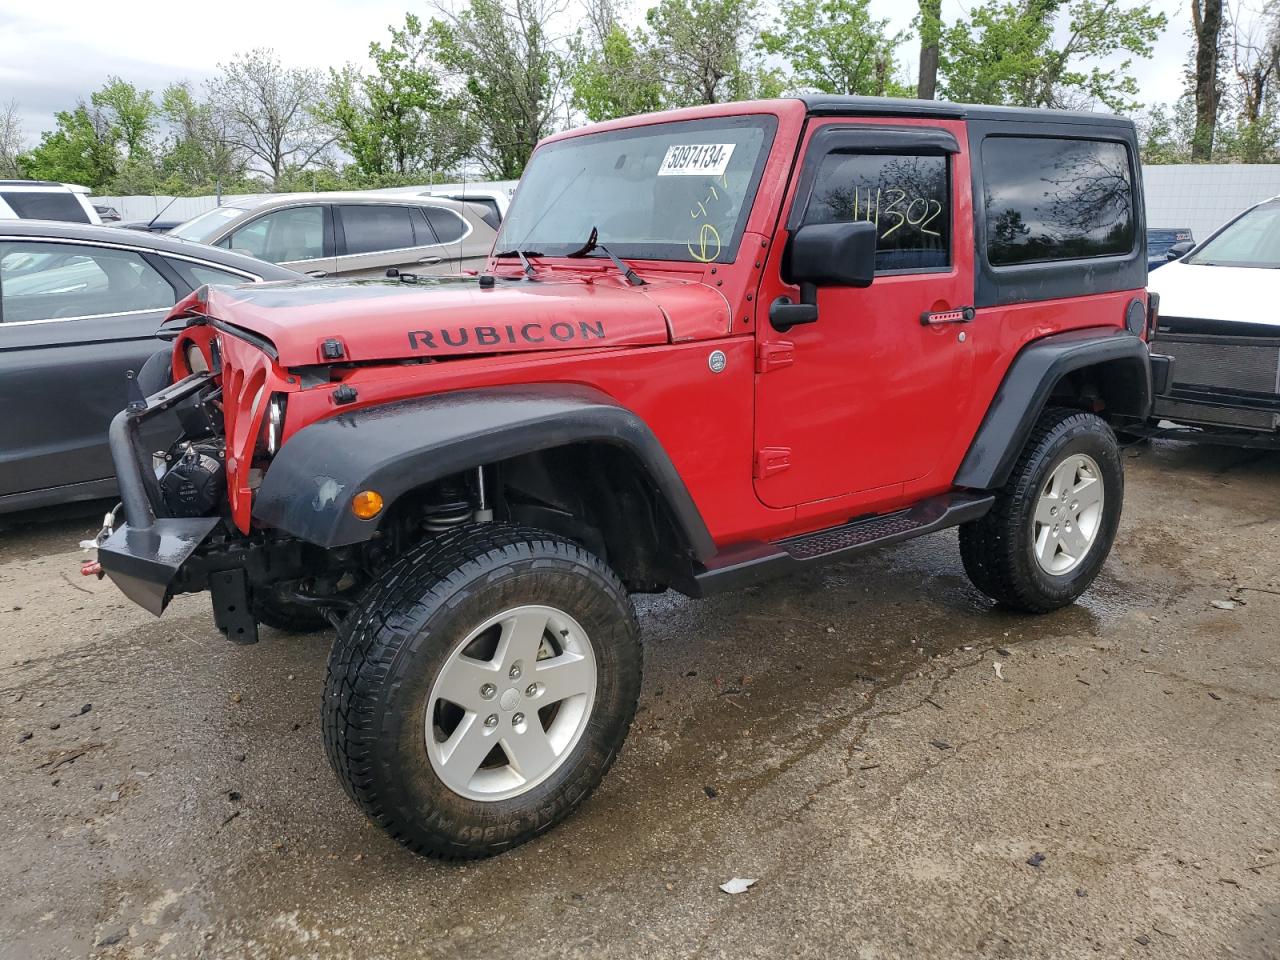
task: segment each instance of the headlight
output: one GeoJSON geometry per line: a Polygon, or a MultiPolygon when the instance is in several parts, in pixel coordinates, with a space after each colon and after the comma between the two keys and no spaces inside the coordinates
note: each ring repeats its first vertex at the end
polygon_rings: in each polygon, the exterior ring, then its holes
{"type": "Polygon", "coordinates": [[[198,345],[192,342],[188,342],[186,346],[184,354],[187,366],[191,373],[195,374],[207,372],[210,368],[203,352],[198,345]]]}
{"type": "Polygon", "coordinates": [[[286,394],[273,393],[269,402],[265,426],[267,454],[273,457],[279,448],[285,414],[286,402],[286,394]]]}

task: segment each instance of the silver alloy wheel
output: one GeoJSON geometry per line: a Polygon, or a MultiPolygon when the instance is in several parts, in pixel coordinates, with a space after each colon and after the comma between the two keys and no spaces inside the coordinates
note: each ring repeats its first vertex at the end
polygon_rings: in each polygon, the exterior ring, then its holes
{"type": "Polygon", "coordinates": [[[1095,460],[1084,454],[1071,454],[1053,469],[1042,488],[1036,507],[1032,529],[1032,549],[1041,568],[1051,575],[1063,575],[1075,569],[1085,558],[1095,542],[1102,523],[1105,493],[1101,472],[1095,460]]]}
{"type": "Polygon", "coordinates": [[[433,769],[447,787],[465,798],[491,802],[521,795],[546,779],[568,758],[588,724],[596,690],[597,670],[591,641],[576,619],[550,606],[530,605],[510,609],[490,617],[453,648],[431,689],[426,710],[426,747],[433,769]]]}

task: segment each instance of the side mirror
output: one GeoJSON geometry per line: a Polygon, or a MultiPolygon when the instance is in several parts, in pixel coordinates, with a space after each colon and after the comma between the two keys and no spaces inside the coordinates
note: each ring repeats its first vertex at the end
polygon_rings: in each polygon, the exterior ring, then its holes
{"type": "Polygon", "coordinates": [[[874,279],[877,230],[874,223],[867,221],[854,221],[845,223],[813,224],[801,227],[792,238],[787,265],[789,277],[793,282],[832,286],[868,287],[874,279]]]}
{"type": "Polygon", "coordinates": [[[838,223],[805,225],[799,228],[791,239],[785,262],[785,277],[801,287],[800,303],[793,303],[783,296],[770,305],[769,318],[775,329],[782,333],[795,325],[814,322],[818,319],[817,302],[818,286],[867,287],[874,280],[877,227],[868,220],[838,223]]]}
{"type": "Polygon", "coordinates": [[[1182,241],[1172,245],[1166,252],[1166,260],[1173,261],[1179,259],[1191,251],[1196,245],[1194,241],[1182,241]]]}

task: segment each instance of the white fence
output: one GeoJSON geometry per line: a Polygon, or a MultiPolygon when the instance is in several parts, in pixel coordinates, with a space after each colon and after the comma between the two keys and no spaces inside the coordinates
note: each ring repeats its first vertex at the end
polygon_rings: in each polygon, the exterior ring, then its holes
{"type": "Polygon", "coordinates": [[[1212,232],[1244,209],[1258,202],[1280,194],[1280,164],[1188,164],[1182,165],[1145,166],[1143,179],[1148,227],[1189,228],[1196,240],[1206,239],[1212,232]]]}

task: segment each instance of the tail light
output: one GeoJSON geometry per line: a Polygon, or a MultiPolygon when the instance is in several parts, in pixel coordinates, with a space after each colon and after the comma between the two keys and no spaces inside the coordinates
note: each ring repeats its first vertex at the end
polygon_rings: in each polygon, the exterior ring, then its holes
{"type": "Polygon", "coordinates": [[[1148,291],[1147,317],[1146,320],[1146,338],[1149,343],[1154,337],[1157,330],[1159,315],[1160,296],[1157,292],[1148,291]]]}

